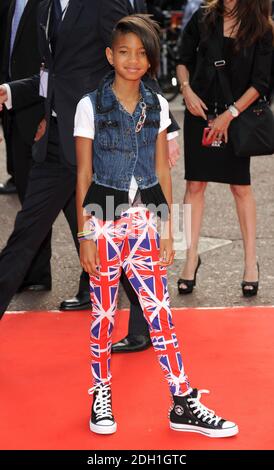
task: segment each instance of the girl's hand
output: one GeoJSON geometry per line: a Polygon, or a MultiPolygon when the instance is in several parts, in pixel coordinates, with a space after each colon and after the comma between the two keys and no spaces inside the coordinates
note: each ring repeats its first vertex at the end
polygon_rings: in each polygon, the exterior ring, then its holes
{"type": "Polygon", "coordinates": [[[95,242],[92,240],[83,240],[80,244],[80,263],[82,267],[85,271],[91,275],[95,275],[98,276],[98,272],[96,268],[100,266],[100,260],[95,242]]]}
{"type": "Polygon", "coordinates": [[[207,120],[207,117],[205,113],[208,109],[206,105],[199,97],[196,93],[194,93],[190,86],[186,86],[184,90],[183,95],[187,109],[192,115],[201,117],[207,120]]]}
{"type": "Polygon", "coordinates": [[[160,259],[158,263],[158,265],[163,266],[168,266],[172,264],[174,260],[175,252],[173,249],[173,239],[171,238],[161,238],[160,241],[160,259]]]}
{"type": "Polygon", "coordinates": [[[223,139],[224,138],[226,144],[228,141],[228,129],[230,124],[233,119],[233,117],[231,113],[227,110],[216,118],[217,119],[213,120],[210,126],[212,130],[208,133],[206,141],[211,142],[217,141],[220,143],[223,139]]]}

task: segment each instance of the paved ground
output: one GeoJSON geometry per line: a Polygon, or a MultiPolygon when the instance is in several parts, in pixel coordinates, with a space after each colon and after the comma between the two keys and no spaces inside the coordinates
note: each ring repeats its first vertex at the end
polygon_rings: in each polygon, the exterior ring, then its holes
{"type": "MultiPolygon", "coordinates": [[[[220,184],[210,184],[207,193],[207,201],[201,243],[202,264],[197,279],[198,283],[196,291],[191,295],[183,298],[177,294],[176,283],[183,265],[183,252],[179,250],[174,264],[169,270],[169,284],[172,307],[204,307],[254,305],[274,305],[274,265],[273,261],[274,245],[274,157],[259,157],[252,159],[252,180],[257,201],[258,215],[258,224],[257,241],[261,275],[259,295],[255,299],[249,300],[244,299],[241,295],[240,285],[243,273],[243,257],[241,237],[237,221],[233,199],[228,187],[220,184]]],[[[15,296],[8,310],[45,310],[58,308],[60,301],[75,294],[77,290],[79,271],[79,264],[65,219],[61,213],[54,226],[52,267],[53,273],[53,288],[50,293],[36,294],[22,294],[15,296]]],[[[4,246],[13,226],[14,218],[19,206],[17,196],[0,196],[0,248],[4,246]]],[[[185,188],[183,164],[183,156],[172,173],[174,188],[174,202],[181,202],[185,188]]],[[[4,145],[0,143],[0,181],[6,180],[4,145]]],[[[178,121],[182,126],[183,114],[179,98],[171,106],[178,121]]],[[[120,308],[128,306],[128,302],[123,292],[121,292],[119,303],[120,308]]],[[[182,134],[179,141],[182,147],[182,134]]],[[[177,249],[182,247],[177,244],[177,249]]]]}

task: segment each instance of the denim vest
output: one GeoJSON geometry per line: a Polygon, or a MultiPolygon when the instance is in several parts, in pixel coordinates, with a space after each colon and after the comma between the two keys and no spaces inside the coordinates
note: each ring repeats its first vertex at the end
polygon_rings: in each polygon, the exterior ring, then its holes
{"type": "Polygon", "coordinates": [[[146,189],[156,185],[158,181],[155,171],[155,146],[160,124],[160,104],[156,93],[144,86],[142,81],[140,85],[140,90],[143,100],[146,104],[146,119],[140,132],[134,132],[142,110],[139,102],[133,114],[128,113],[117,100],[111,87],[114,79],[114,73],[112,72],[103,79],[98,89],[88,95],[92,103],[94,112],[95,134],[93,145],[93,179],[96,184],[128,192],[133,175],[136,179],[139,189],[146,189]]]}

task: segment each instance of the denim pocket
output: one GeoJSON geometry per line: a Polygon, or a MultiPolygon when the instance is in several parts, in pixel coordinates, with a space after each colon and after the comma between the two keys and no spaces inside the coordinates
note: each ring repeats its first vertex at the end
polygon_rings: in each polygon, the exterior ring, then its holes
{"type": "Polygon", "coordinates": [[[146,120],[144,126],[142,130],[141,139],[142,143],[147,145],[151,144],[155,145],[155,142],[158,135],[159,124],[159,120],[146,120]]]}
{"type": "Polygon", "coordinates": [[[119,126],[118,121],[110,120],[104,121],[106,120],[102,120],[98,122],[98,129],[99,131],[98,140],[100,147],[106,150],[110,150],[117,149],[118,146],[119,148],[121,138],[120,134],[120,130],[119,126]]]}

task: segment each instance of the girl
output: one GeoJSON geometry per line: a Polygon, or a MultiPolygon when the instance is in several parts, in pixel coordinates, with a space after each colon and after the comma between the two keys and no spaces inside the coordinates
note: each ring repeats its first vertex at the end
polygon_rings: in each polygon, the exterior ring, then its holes
{"type": "Polygon", "coordinates": [[[250,182],[250,158],[240,158],[236,156],[228,137],[228,131],[231,121],[258,99],[269,93],[269,89],[272,53],[272,26],[270,18],[270,0],[207,0],[189,22],[182,37],[180,56],[177,72],[186,106],[184,129],[185,139],[185,177],[187,181],[184,202],[192,206],[191,229],[191,241],[182,275],[178,282],[179,294],[191,293],[195,285],[197,271],[201,263],[198,253],[198,244],[203,215],[205,190],[209,181],[229,184],[234,197],[244,246],[244,277],[241,285],[243,296],[250,297],[257,294],[259,285],[259,267],[256,261],[256,206],[250,182]],[[235,102],[226,102],[215,65],[213,48],[218,41],[225,60],[218,61],[229,81],[235,102]],[[212,128],[206,140],[203,139],[203,133],[208,126],[212,128]]]}
{"type": "Polygon", "coordinates": [[[211,436],[221,437],[235,435],[238,431],[236,424],[221,419],[200,403],[201,392],[191,388],[185,373],[171,314],[167,289],[166,268],[172,263],[174,256],[171,228],[170,211],[172,200],[171,181],[167,156],[166,128],[169,124],[168,105],[165,99],[145,87],[141,79],[148,71],[154,77],[157,68],[159,55],[159,41],[155,23],[144,15],[132,15],[119,21],[113,33],[111,49],[106,49],[107,60],[115,69],[101,83],[98,89],[82,99],[78,105],[75,120],[75,129],[78,171],[77,186],[77,203],[81,264],[90,275],[90,284],[92,307],[91,342],[91,365],[94,385],[90,392],[94,394],[90,423],[91,431],[101,434],[110,434],[116,432],[117,426],[112,413],[110,359],[112,333],[120,274],[123,268],[130,282],[137,293],[150,329],[151,339],[168,383],[173,400],[170,416],[170,428],[181,431],[195,431],[211,436]],[[155,212],[160,213],[163,221],[161,239],[157,233],[155,212]],[[83,215],[83,206],[89,208],[83,215]],[[93,213],[91,218],[86,212],[93,213]]]}

